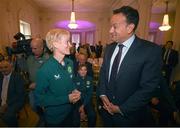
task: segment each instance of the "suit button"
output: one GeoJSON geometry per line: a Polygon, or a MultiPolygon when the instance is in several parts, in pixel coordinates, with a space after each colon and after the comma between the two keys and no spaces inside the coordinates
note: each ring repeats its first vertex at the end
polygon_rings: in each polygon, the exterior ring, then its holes
{"type": "Polygon", "coordinates": [[[115,96],[113,96],[113,99],[115,99],[115,96]]]}

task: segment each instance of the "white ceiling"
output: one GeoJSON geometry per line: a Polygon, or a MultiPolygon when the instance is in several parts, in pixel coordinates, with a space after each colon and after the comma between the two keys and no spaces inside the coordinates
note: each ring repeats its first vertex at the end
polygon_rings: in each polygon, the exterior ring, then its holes
{"type": "Polygon", "coordinates": [[[168,1],[168,12],[175,12],[176,7],[177,3],[177,0],[153,0],[152,14],[153,13],[165,13],[166,5],[165,1],[168,1]]]}
{"type": "MultiPolygon", "coordinates": [[[[110,9],[110,8],[114,1],[117,1],[115,0],[74,0],[74,10],[77,12],[90,12],[103,11],[109,9],[110,9]]],[[[42,8],[45,9],[47,9],[53,11],[71,11],[72,5],[72,0],[34,0],[37,5],[42,8]]]]}
{"type": "MultiPolygon", "coordinates": [[[[74,6],[75,6],[74,10],[77,12],[98,12],[110,10],[113,4],[114,3],[118,1],[119,0],[74,0],[74,6]]],[[[72,0],[33,0],[40,8],[44,10],[59,11],[71,11],[72,0]]],[[[152,13],[164,13],[165,11],[166,4],[165,3],[166,0],[153,0],[153,4],[152,13]]],[[[168,8],[168,12],[175,11],[177,0],[168,0],[169,2],[168,8]]]]}

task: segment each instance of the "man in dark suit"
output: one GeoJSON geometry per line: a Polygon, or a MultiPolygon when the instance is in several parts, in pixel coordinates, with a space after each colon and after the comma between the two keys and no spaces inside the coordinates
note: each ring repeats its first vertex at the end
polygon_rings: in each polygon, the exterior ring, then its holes
{"type": "Polygon", "coordinates": [[[78,61],[74,64],[74,72],[76,77],[78,73],[78,66],[81,64],[86,64],[87,68],[87,75],[91,77],[93,77],[93,73],[92,64],[88,62],[87,61],[87,55],[84,53],[79,53],[78,57],[78,61]]]}
{"type": "Polygon", "coordinates": [[[163,66],[164,76],[166,79],[168,83],[169,84],[170,84],[170,80],[172,71],[174,67],[178,64],[178,53],[177,51],[172,49],[173,43],[173,41],[167,41],[165,47],[163,47],[162,58],[163,56],[163,66]]]}
{"type": "Polygon", "coordinates": [[[14,72],[13,73],[12,66],[9,61],[4,60],[0,62],[0,100],[0,105],[1,103],[0,110],[0,119],[8,126],[17,126],[17,115],[18,113],[21,109],[24,103],[25,97],[24,81],[20,75],[14,72]]]}
{"type": "Polygon", "coordinates": [[[100,58],[102,53],[103,47],[100,40],[99,42],[98,40],[98,44],[96,44],[96,57],[99,58],[100,58]]]}
{"type": "Polygon", "coordinates": [[[111,38],[114,43],[109,44],[106,49],[100,74],[99,96],[103,104],[103,112],[101,112],[102,118],[105,126],[140,126],[144,123],[145,126],[149,124],[145,122],[148,117],[149,108],[148,110],[148,103],[152,97],[152,93],[159,83],[161,72],[161,48],[155,44],[145,40],[139,38],[134,34],[138,24],[139,19],[139,15],[137,10],[129,6],[124,6],[120,8],[113,11],[113,15],[111,19],[111,23],[110,34],[111,38]]]}
{"type": "Polygon", "coordinates": [[[179,111],[175,103],[175,101],[171,93],[171,91],[167,83],[165,78],[163,77],[161,77],[161,81],[158,87],[154,92],[153,98],[151,100],[151,107],[159,112],[160,115],[158,121],[157,125],[160,126],[169,126],[171,120],[171,124],[173,119],[175,121],[177,122],[178,118],[179,118],[178,113],[178,111],[179,111]]]}

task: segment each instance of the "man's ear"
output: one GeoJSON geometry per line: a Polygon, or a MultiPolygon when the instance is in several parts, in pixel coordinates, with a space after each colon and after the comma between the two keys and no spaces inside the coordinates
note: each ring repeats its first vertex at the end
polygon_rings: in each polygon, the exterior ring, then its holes
{"type": "Polygon", "coordinates": [[[132,33],[133,29],[134,31],[135,25],[131,23],[131,25],[130,23],[127,27],[128,33],[132,33]]]}

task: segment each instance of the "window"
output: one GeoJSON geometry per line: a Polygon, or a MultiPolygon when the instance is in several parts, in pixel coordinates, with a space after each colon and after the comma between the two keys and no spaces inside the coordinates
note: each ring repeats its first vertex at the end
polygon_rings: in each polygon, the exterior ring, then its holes
{"type": "Polygon", "coordinates": [[[71,41],[72,43],[76,43],[76,48],[78,48],[80,43],[83,45],[84,44],[94,45],[95,43],[95,31],[83,31],[81,32],[71,32],[71,41]]]}
{"type": "Polygon", "coordinates": [[[27,39],[30,39],[31,37],[31,29],[30,24],[24,21],[20,20],[20,32],[25,35],[26,40],[27,39]]]}
{"type": "Polygon", "coordinates": [[[93,45],[94,43],[94,32],[86,32],[86,43],[89,43],[87,44],[93,45]]]}
{"type": "Polygon", "coordinates": [[[80,37],[80,33],[72,33],[71,36],[71,41],[72,43],[76,43],[76,48],[78,48],[80,43],[81,38],[80,37]]]}

